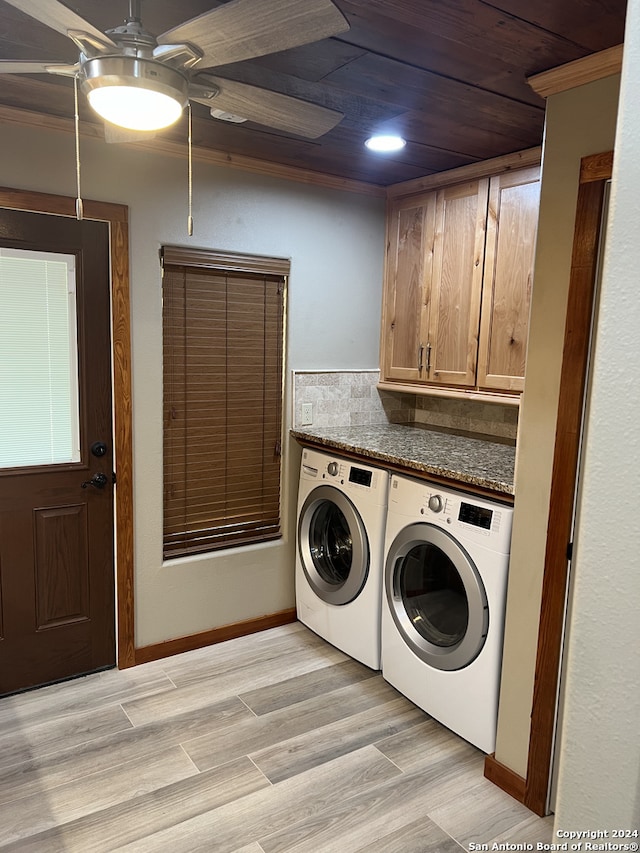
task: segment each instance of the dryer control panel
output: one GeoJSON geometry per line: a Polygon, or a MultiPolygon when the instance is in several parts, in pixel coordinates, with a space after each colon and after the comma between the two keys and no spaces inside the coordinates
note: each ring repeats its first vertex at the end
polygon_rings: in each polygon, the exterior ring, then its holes
{"type": "MultiPolygon", "coordinates": [[[[484,506],[460,500],[459,506],[455,500],[438,493],[429,495],[427,503],[428,509],[434,513],[456,513],[458,521],[486,531],[491,531],[495,510],[484,506]]],[[[451,523],[450,516],[446,522],[451,523]]]]}
{"type": "Polygon", "coordinates": [[[420,514],[429,517],[429,520],[442,526],[457,527],[459,524],[481,536],[488,536],[499,532],[501,520],[501,513],[499,505],[491,506],[477,502],[470,497],[466,500],[464,495],[450,492],[443,492],[431,493],[427,492],[425,496],[425,505],[421,507],[420,514]],[[439,517],[434,520],[434,515],[439,517]]]}
{"type": "Polygon", "coordinates": [[[420,481],[393,475],[391,481],[389,503],[389,510],[407,516],[411,516],[447,530],[454,537],[461,540],[467,539],[500,551],[509,551],[513,508],[505,505],[424,481],[420,481]]]}

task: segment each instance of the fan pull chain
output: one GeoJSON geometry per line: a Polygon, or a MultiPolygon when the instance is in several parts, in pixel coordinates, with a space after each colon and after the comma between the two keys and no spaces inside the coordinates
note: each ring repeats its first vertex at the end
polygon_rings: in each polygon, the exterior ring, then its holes
{"type": "Polygon", "coordinates": [[[187,226],[188,236],[193,236],[193,219],[192,212],[193,190],[192,145],[192,117],[191,104],[189,103],[187,107],[188,111],[188,217],[187,226]]]}
{"type": "Polygon", "coordinates": [[[80,154],[79,123],[78,90],[78,79],[75,75],[74,80],[75,136],[75,154],[76,176],[76,187],[77,193],[75,205],[76,209],[76,217],[79,222],[83,219],[83,202],[81,197],[80,174],[80,154]]]}

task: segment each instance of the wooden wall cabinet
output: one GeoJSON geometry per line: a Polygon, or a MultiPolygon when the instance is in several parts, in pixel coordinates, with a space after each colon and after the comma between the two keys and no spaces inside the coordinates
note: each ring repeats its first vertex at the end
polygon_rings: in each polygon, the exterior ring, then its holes
{"type": "Polygon", "coordinates": [[[388,241],[381,342],[381,381],[420,387],[519,392],[523,386],[538,201],[538,166],[462,183],[391,202],[388,213],[388,241]]]}
{"type": "Polygon", "coordinates": [[[389,230],[388,261],[385,282],[383,314],[382,339],[386,344],[381,351],[381,378],[407,383],[424,381],[424,350],[428,329],[429,294],[425,283],[431,280],[431,270],[433,257],[433,238],[435,226],[435,193],[408,200],[401,200],[395,205],[388,221],[389,230]]]}
{"type": "Polygon", "coordinates": [[[482,303],[482,320],[480,326],[477,384],[480,388],[519,392],[523,391],[535,245],[539,204],[539,168],[533,167],[496,176],[491,179],[488,210],[482,303]]]}

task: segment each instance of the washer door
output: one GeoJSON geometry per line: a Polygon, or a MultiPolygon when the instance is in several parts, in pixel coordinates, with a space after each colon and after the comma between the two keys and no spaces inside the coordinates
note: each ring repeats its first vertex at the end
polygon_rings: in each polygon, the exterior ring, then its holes
{"type": "Polygon", "coordinates": [[[321,485],[314,489],[308,496],[301,509],[298,525],[298,545],[302,568],[311,587],[318,597],[329,604],[344,605],[355,599],[362,589],[367,579],[370,560],[368,540],[362,519],[353,504],[343,493],[328,485],[321,485]]]}
{"type": "Polygon", "coordinates": [[[393,619],[403,639],[419,658],[434,668],[448,671],[462,669],[476,658],[485,643],[489,621],[488,603],[482,580],[469,554],[454,538],[441,528],[425,523],[416,523],[402,530],[394,540],[388,553],[385,571],[386,596],[393,619]]]}

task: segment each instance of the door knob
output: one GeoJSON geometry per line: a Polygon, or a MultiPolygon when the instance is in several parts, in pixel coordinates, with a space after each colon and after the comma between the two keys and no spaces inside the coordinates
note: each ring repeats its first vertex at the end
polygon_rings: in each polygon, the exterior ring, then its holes
{"type": "Polygon", "coordinates": [[[84,482],[80,486],[84,489],[91,485],[98,489],[104,489],[108,482],[108,477],[103,473],[95,473],[91,479],[84,482]]]}

